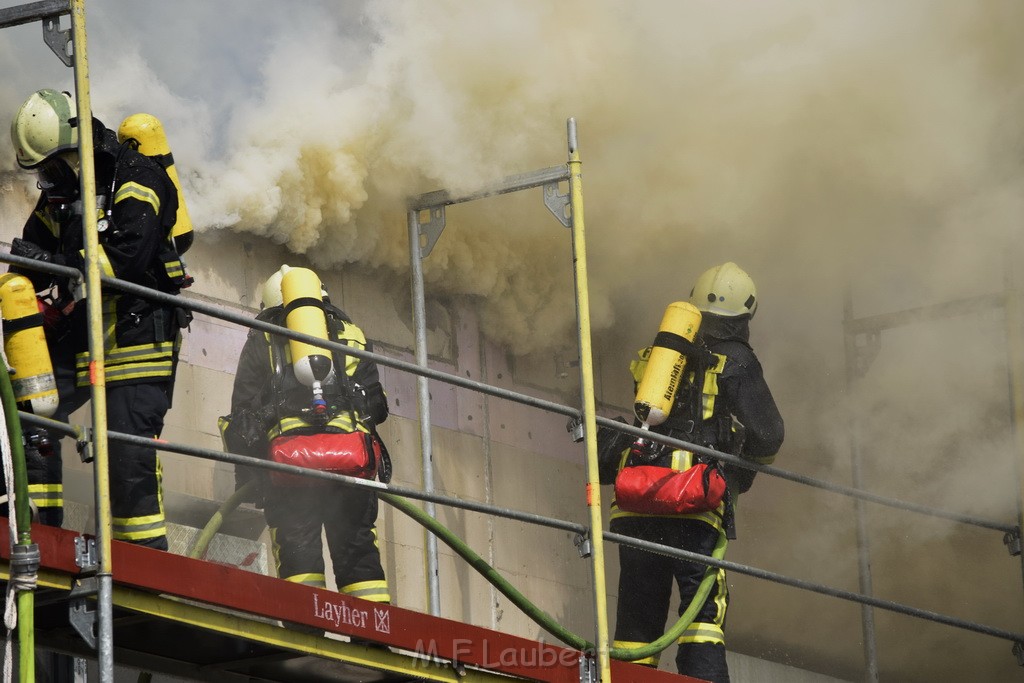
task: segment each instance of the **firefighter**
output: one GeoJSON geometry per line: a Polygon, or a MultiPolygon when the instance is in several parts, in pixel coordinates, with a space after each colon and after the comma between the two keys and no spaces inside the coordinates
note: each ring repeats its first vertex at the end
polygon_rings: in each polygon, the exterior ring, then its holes
{"type": "MultiPolygon", "coordinates": [[[[161,165],[136,151],[130,142],[119,143],[116,134],[94,118],[92,124],[99,243],[98,258],[103,274],[172,294],[178,292],[180,265],[170,237],[178,206],[176,188],[161,165]]],[[[30,95],[14,116],[11,131],[19,167],[37,173],[40,196],[19,237],[12,241],[12,255],[84,270],[84,240],[79,176],[78,129],[73,100],[68,93],[44,88],[30,95]]],[[[107,414],[109,430],[150,438],[160,436],[171,401],[172,387],[181,341],[180,329],[188,323],[184,310],[107,288],[102,293],[107,414]]],[[[16,265],[10,270],[28,277],[46,302],[46,332],[60,399],[54,418],[63,421],[89,399],[91,363],[88,350],[87,305],[75,280],[16,265]]],[[[113,538],[164,550],[168,549],[161,489],[161,467],[155,448],[111,441],[108,449],[113,538]]],[[[28,487],[43,523],[59,527],[63,520],[63,495],[59,433],[46,439],[50,447],[41,473],[34,474],[28,487]]]]}
{"type": "MultiPolygon", "coordinates": [[[[730,262],[705,271],[697,280],[688,299],[702,314],[694,352],[688,359],[687,372],[668,418],[650,430],[735,455],[756,463],[769,464],[781,446],[784,435],[783,422],[749,341],[749,323],[758,305],[754,283],[742,269],[730,262]]],[[[678,585],[681,597],[680,614],[687,609],[708,566],[673,558],[622,545],[620,549],[620,574],[614,647],[632,648],[644,646],[659,638],[665,630],[673,579],[678,585]]],[[[731,517],[730,500],[750,488],[755,472],[738,467],[725,468],[730,494],[716,509],[686,515],[651,515],[624,511],[613,502],[610,527],[613,532],[710,556],[731,517]]],[[[676,662],[679,673],[717,683],[729,681],[723,630],[728,594],[724,570],[718,570],[714,586],[693,622],[679,639],[676,662]]],[[[702,458],[690,452],[661,447],[650,455],[655,465],[682,471],[697,465],[702,458]]],[[[650,348],[642,350],[631,368],[638,383],[641,377],[650,348]]],[[[638,661],[649,666],[657,666],[657,656],[638,661]]],[[[620,467],[628,465],[628,448],[619,461],[620,467]]]]}
{"type": "MultiPolygon", "coordinates": [[[[240,355],[231,401],[231,414],[220,420],[226,449],[233,452],[366,478],[390,479],[390,465],[375,427],[389,416],[388,406],[375,363],[352,355],[324,350],[252,329],[240,355]],[[309,373],[320,361],[319,370],[309,373]]],[[[264,508],[279,578],[316,587],[327,587],[321,533],[324,529],[338,592],[375,602],[390,603],[389,588],[381,564],[375,524],[379,507],[374,491],[292,475],[280,476],[262,469],[237,466],[235,483],[240,487],[251,481],[257,486],[249,501],[264,508]]],[[[372,345],[344,312],[332,305],[318,278],[311,270],[284,266],[264,283],[261,310],[256,319],[342,343],[353,348],[372,350],[372,345]],[[288,289],[297,275],[305,276],[309,290],[288,289]]]]}

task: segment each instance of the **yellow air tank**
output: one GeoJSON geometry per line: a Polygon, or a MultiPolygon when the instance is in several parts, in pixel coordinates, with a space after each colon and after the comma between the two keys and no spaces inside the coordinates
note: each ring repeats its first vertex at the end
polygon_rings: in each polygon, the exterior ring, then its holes
{"type": "Polygon", "coordinates": [[[635,413],[645,428],[659,425],[667,419],[685,370],[686,357],[677,350],[670,348],[673,337],[682,337],[692,343],[701,324],[701,312],[689,302],[673,302],[667,308],[638,386],[634,406],[635,413]]]}
{"type": "MultiPolygon", "coordinates": [[[[304,268],[290,268],[281,278],[281,292],[286,315],[286,326],[293,331],[324,339],[329,339],[326,318],[322,305],[322,287],[319,277],[312,270],[304,268]]],[[[315,408],[318,401],[322,403],[321,383],[328,379],[333,371],[333,360],[329,350],[294,340],[289,340],[289,348],[293,369],[298,380],[313,389],[315,408]]]]}
{"type": "Polygon", "coordinates": [[[184,254],[193,243],[193,225],[189,215],[172,154],[161,122],[153,115],[138,112],[124,119],[118,129],[118,138],[121,143],[130,138],[136,140],[139,152],[156,160],[165,168],[177,191],[178,203],[176,222],[172,230],[171,236],[178,254],[184,254]]]}
{"type": "Polygon", "coordinates": [[[58,403],[58,393],[43,327],[43,317],[40,312],[34,288],[30,280],[23,276],[8,273],[0,276],[0,310],[3,320],[4,351],[14,372],[11,378],[16,400],[20,407],[40,416],[49,417],[55,413],[58,403]]]}

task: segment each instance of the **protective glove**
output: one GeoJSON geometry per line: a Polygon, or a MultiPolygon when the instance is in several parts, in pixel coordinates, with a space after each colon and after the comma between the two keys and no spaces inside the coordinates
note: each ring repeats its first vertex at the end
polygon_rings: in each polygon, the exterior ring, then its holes
{"type": "Polygon", "coordinates": [[[14,238],[12,241],[11,254],[17,256],[50,263],[62,266],[66,264],[63,256],[45,250],[33,243],[19,238],[14,238]]]}

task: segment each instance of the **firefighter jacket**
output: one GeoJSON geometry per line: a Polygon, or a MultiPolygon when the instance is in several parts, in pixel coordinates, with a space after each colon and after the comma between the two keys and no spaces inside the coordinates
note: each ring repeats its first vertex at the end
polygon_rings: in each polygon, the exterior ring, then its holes
{"type": "MultiPolygon", "coordinates": [[[[177,293],[184,272],[170,237],[178,206],[177,191],[165,170],[157,162],[116,141],[116,134],[94,119],[99,251],[98,256],[102,274],[170,293],[177,293]]],[[[107,384],[172,381],[180,343],[180,327],[187,323],[185,311],[113,289],[104,289],[102,302],[106,380],[107,384]]],[[[55,256],[54,261],[84,270],[84,250],[81,200],[76,179],[73,186],[44,189],[23,230],[22,239],[55,256]]],[[[77,386],[89,386],[89,364],[86,305],[77,299],[72,282],[35,270],[13,267],[12,271],[28,276],[38,292],[55,287],[56,309],[66,313],[60,324],[49,331],[49,343],[72,344],[76,352],[77,386]]]]}
{"type": "MultiPolygon", "coordinates": [[[[231,399],[231,415],[222,421],[221,428],[228,450],[266,459],[270,440],[282,435],[361,431],[373,433],[378,425],[389,417],[387,399],[379,381],[378,369],[374,362],[335,351],[331,353],[335,372],[323,385],[324,399],[329,407],[327,422],[318,422],[309,417],[312,390],[298,381],[292,369],[288,339],[255,329],[250,331],[240,356],[231,399]]],[[[329,334],[336,340],[350,347],[372,351],[372,345],[361,330],[339,309],[325,302],[329,334]]],[[[276,306],[262,310],[256,319],[285,327],[284,307],[276,306]]],[[[250,468],[236,467],[236,489],[261,474],[250,468]]]]}
{"type": "MultiPolygon", "coordinates": [[[[784,423],[763,374],[762,368],[749,343],[749,318],[727,318],[705,313],[696,342],[712,353],[708,361],[701,363],[688,362],[686,376],[667,420],[652,431],[735,455],[759,464],[771,464],[784,439],[784,423]]],[[[698,463],[700,457],[689,451],[665,449],[654,464],[682,471],[698,463]]],[[[756,472],[738,467],[725,467],[730,491],[741,493],[749,490],[756,472]]],[[[699,518],[718,527],[721,523],[721,515],[712,512],[679,517],[699,518]]],[[[632,368],[635,378],[642,377],[644,364],[650,348],[640,351],[640,361],[634,361],[632,368]]],[[[618,508],[612,503],[612,519],[636,515],[618,508]]],[[[626,465],[628,449],[621,454],[620,468],[626,465]]]]}

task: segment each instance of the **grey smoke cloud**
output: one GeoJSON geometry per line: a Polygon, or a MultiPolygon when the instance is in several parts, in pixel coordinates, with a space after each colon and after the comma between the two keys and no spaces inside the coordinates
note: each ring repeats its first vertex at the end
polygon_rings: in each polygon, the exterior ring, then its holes
{"type": "MultiPolygon", "coordinates": [[[[197,229],[253,233],[307,255],[320,267],[360,265],[407,274],[406,196],[443,187],[463,192],[501,177],[565,162],[565,118],[579,120],[595,337],[624,371],[633,348],[647,344],[667,303],[685,297],[696,274],[719,261],[735,260],[754,276],[762,296],[753,339],[788,423],[784,466],[843,481],[848,475],[848,417],[855,404],[846,392],[841,324],[846,287],[852,287],[855,316],[887,312],[1000,291],[1005,256],[1021,256],[1016,237],[1024,216],[1021,158],[1024,111],[1024,4],[1006,0],[800,1],[711,3],[593,0],[502,2],[496,0],[359,3],[183,0],[145,4],[108,0],[89,5],[94,107],[102,118],[144,109],[159,114],[168,128],[197,229]]],[[[1005,519],[1016,513],[1006,437],[1005,344],[1001,323],[991,315],[884,335],[883,350],[865,380],[863,425],[874,457],[867,483],[889,494],[1005,519]],[[999,459],[992,475],[962,457],[999,459]]],[[[451,209],[445,233],[424,265],[429,293],[475,301],[486,333],[521,354],[572,340],[574,317],[568,235],[532,198],[514,197],[451,209]]],[[[36,27],[0,32],[0,110],[12,112],[25,95],[43,84],[70,88],[70,73],[42,47],[36,27]]],[[[772,505],[780,520],[811,513],[827,520],[832,509],[815,501],[758,498],[780,489],[765,485],[751,492],[750,509],[772,505]]],[[[7,173],[0,176],[0,222],[20,214],[27,195],[7,173]]],[[[6,135],[0,137],[0,169],[14,168],[6,135]]],[[[898,534],[898,524],[885,517],[880,528],[898,534]]]]}

